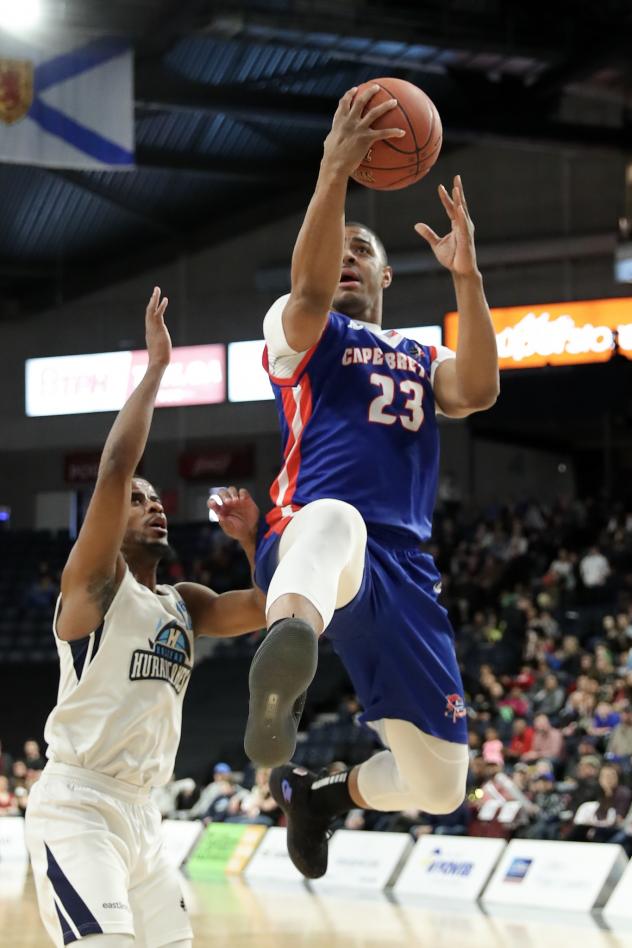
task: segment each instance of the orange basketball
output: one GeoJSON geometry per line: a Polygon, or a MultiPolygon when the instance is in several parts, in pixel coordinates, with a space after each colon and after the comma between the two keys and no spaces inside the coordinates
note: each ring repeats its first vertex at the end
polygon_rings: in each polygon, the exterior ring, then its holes
{"type": "Polygon", "coordinates": [[[365,108],[365,112],[388,99],[395,98],[398,104],[374,123],[373,128],[402,128],[406,133],[404,137],[376,142],[351,176],[355,181],[369,188],[380,190],[394,190],[404,188],[421,179],[430,169],[438,157],[442,142],[442,124],[437,109],[429,97],[420,89],[408,81],[395,78],[379,78],[360,85],[357,92],[376,84],[381,88],[371,99],[365,108]]]}

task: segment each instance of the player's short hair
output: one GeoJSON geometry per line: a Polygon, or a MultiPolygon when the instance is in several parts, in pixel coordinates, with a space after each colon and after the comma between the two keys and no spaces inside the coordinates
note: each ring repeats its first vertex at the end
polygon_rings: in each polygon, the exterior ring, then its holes
{"type": "Polygon", "coordinates": [[[380,253],[384,265],[388,266],[388,257],[384,245],[378,235],[372,229],[362,222],[354,221],[346,221],[344,226],[363,229],[370,234],[373,238],[380,253]]]}

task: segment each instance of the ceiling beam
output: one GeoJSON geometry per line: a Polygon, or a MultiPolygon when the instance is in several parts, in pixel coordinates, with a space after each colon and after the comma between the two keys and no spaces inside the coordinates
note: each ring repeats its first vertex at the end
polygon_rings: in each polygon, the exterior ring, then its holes
{"type": "Polygon", "coordinates": [[[225,114],[251,121],[276,120],[299,121],[304,125],[312,125],[319,128],[326,127],[331,121],[333,101],[331,97],[289,94],[276,90],[245,88],[238,86],[212,86],[189,81],[159,67],[147,66],[138,70],[135,86],[136,107],[149,112],[177,111],[216,114],[225,114]]]}
{"type": "Polygon", "coordinates": [[[542,99],[559,96],[566,87],[587,81],[603,68],[619,67],[623,72],[629,68],[629,49],[632,43],[632,38],[628,34],[623,36],[608,35],[607,39],[589,38],[577,44],[570,55],[560,58],[542,73],[531,86],[532,93],[542,99]]]}
{"type": "Polygon", "coordinates": [[[118,199],[109,187],[100,183],[88,174],[74,171],[56,170],[47,172],[57,178],[65,181],[74,187],[94,196],[139,222],[144,226],[165,236],[176,239],[178,235],[177,228],[165,220],[157,217],[145,209],[136,206],[130,202],[118,199]]]}
{"type": "MultiPolygon", "coordinates": [[[[390,1],[381,6],[344,3],[325,4],[312,0],[308,3],[296,4],[289,10],[278,11],[249,8],[242,0],[223,0],[220,13],[197,22],[197,27],[212,35],[230,38],[270,39],[280,32],[279,42],[283,42],[288,30],[306,34],[323,33],[337,38],[348,37],[409,43],[472,52],[524,57],[555,61],[559,55],[559,44],[550,29],[543,31],[538,16],[527,17],[515,28],[496,14],[473,16],[445,9],[431,9],[428,4],[416,2],[413,7],[405,10],[390,1]]],[[[300,38],[301,45],[317,46],[306,36],[300,38]]],[[[558,18],[552,24],[559,27],[561,39],[565,28],[558,18]]]]}
{"type": "Polygon", "coordinates": [[[309,190],[313,184],[313,174],[309,169],[302,186],[292,190],[286,186],[265,189],[253,196],[251,191],[241,206],[235,207],[231,198],[201,216],[203,223],[193,224],[179,243],[165,238],[121,252],[117,247],[109,257],[103,253],[95,263],[85,262],[78,269],[68,260],[67,267],[56,270],[56,280],[20,295],[20,308],[22,313],[34,313],[80,297],[132,277],[151,268],[171,263],[180,255],[188,255],[201,249],[215,246],[285,215],[298,212],[305,207],[309,190]]]}
{"type": "MultiPolygon", "coordinates": [[[[278,43],[314,49],[342,66],[363,64],[394,68],[396,59],[370,49],[352,50],[345,39],[363,39],[375,43],[385,40],[411,45],[461,52],[471,57],[483,54],[506,58],[525,58],[544,68],[541,75],[528,75],[549,98],[559,93],[566,84],[589,78],[605,60],[611,64],[614,56],[627,69],[632,41],[632,16],[628,0],[622,0],[616,9],[611,2],[571,12],[564,16],[547,17],[547,30],[542,30],[542,18],[532,6],[508,5],[500,16],[496,10],[482,8],[474,12],[443,9],[427,9],[418,3],[405,4],[394,2],[340,5],[314,0],[280,13],[270,10],[264,11],[240,0],[224,0],[221,13],[211,19],[203,31],[217,37],[262,43],[278,43]],[[314,33],[330,35],[332,44],[326,45],[312,37],[314,33]]],[[[409,75],[448,71],[445,65],[421,55],[404,63],[409,75]]]]}
{"type": "MultiPolygon", "coordinates": [[[[277,181],[281,178],[290,184],[303,181],[307,164],[308,170],[311,163],[309,155],[296,159],[244,159],[205,155],[203,152],[177,151],[141,146],[136,149],[136,165],[141,170],[176,171],[219,178],[226,181],[247,182],[277,181]]],[[[313,169],[316,175],[317,158],[313,169]]]]}
{"type": "MultiPolygon", "coordinates": [[[[632,126],[617,127],[563,123],[543,116],[541,107],[521,81],[512,78],[493,83],[482,74],[462,73],[448,78],[434,77],[428,92],[436,103],[443,121],[445,141],[479,140],[483,135],[487,140],[527,140],[534,144],[555,144],[574,147],[598,147],[621,150],[632,147],[632,126]]],[[[281,92],[276,89],[242,89],[238,87],[210,86],[185,80],[161,69],[140,70],[136,93],[138,107],[148,112],[183,111],[212,114],[226,114],[248,122],[283,121],[327,132],[338,100],[331,97],[281,92]]]]}

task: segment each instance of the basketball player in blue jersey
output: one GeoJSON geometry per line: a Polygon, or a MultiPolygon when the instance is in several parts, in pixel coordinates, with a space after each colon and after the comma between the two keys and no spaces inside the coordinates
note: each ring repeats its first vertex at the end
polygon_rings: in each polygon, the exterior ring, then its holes
{"type": "Polygon", "coordinates": [[[468,763],[466,713],[450,623],[438,599],[441,578],[432,560],[420,547],[430,534],[438,467],[437,412],[456,418],[490,407],[498,397],[499,379],[495,337],[475,255],[474,232],[459,176],[450,193],[441,186],[439,196],[450,222],[450,232],[441,238],[424,223],[415,227],[452,275],[460,317],[457,353],[418,344],[395,332],[382,330],[382,295],[393,279],[381,242],[366,226],[345,223],[344,210],[349,176],[376,140],[398,137],[397,129],[371,130],[374,120],[396,105],[394,99],[362,114],[377,86],[358,95],[353,88],[341,99],[327,139],[316,187],[297,240],[292,260],[290,295],[277,301],[265,317],[266,362],[279,413],[284,449],[284,465],[270,492],[274,505],[257,549],[257,583],[266,590],[268,635],[254,658],[250,674],[250,711],[244,745],[252,760],[275,767],[269,785],[288,818],[288,848],[295,865],[309,878],[323,875],[327,862],[327,830],[333,817],[355,806],[384,811],[418,808],[431,813],[449,813],[463,801],[468,763]],[[364,709],[362,719],[377,731],[386,750],[347,772],[323,779],[287,764],[293,752],[304,693],[316,670],[318,636],[326,630],[346,668],[364,709]]]}
{"type": "MultiPolygon", "coordinates": [[[[53,626],[61,667],[58,701],[45,726],[49,762],[32,792],[27,811],[27,836],[42,919],[53,942],[60,947],[82,939],[98,948],[191,948],[192,933],[177,874],[161,852],[160,813],[149,797],[151,788],[170,780],[180,738],[182,703],[192,669],[195,636],[234,636],[263,627],[263,596],[255,589],[216,594],[202,585],[183,582],[174,587],[156,585],[156,566],[168,551],[167,524],[160,498],[149,482],[133,475],[145,449],[157,391],[170,360],[171,342],[163,319],[167,303],[156,287],[146,311],[146,337],[149,360],[145,376],[121,410],[105,443],[95,489],[82,528],[64,569],[53,626]]],[[[224,531],[240,541],[253,566],[258,509],[247,493],[231,488],[220,490],[220,517],[224,531]]]]}

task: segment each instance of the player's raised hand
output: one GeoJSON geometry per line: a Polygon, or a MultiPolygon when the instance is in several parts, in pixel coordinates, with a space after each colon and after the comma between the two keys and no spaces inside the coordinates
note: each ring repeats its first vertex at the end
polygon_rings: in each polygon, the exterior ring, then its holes
{"type": "Polygon", "coordinates": [[[456,175],[453,182],[452,194],[450,195],[444,186],[440,185],[438,191],[440,199],[451,222],[451,231],[441,238],[426,223],[416,223],[415,231],[426,240],[431,247],[438,261],[455,275],[468,276],[478,272],[474,239],[474,225],[469,214],[460,175],[456,175]]]}
{"type": "Polygon", "coordinates": [[[332,128],[324,142],[324,160],[348,175],[356,169],[374,143],[380,140],[399,138],[405,135],[405,131],[397,127],[378,129],[374,129],[370,126],[379,118],[396,107],[397,103],[396,99],[390,99],[370,109],[363,115],[364,109],[371,99],[381,88],[377,85],[373,85],[359,93],[355,87],[347,91],[340,101],[333,119],[332,128]]]}
{"type": "Polygon", "coordinates": [[[168,303],[168,297],[161,298],[161,291],[159,287],[155,287],[146,308],[145,321],[146,342],[149,360],[149,364],[154,365],[167,366],[171,358],[171,339],[164,320],[164,316],[168,303]]]}
{"type": "Polygon", "coordinates": [[[208,506],[216,515],[222,529],[227,535],[243,544],[253,540],[256,534],[260,514],[260,510],[247,490],[231,486],[227,488],[220,488],[208,499],[208,506]]]}

